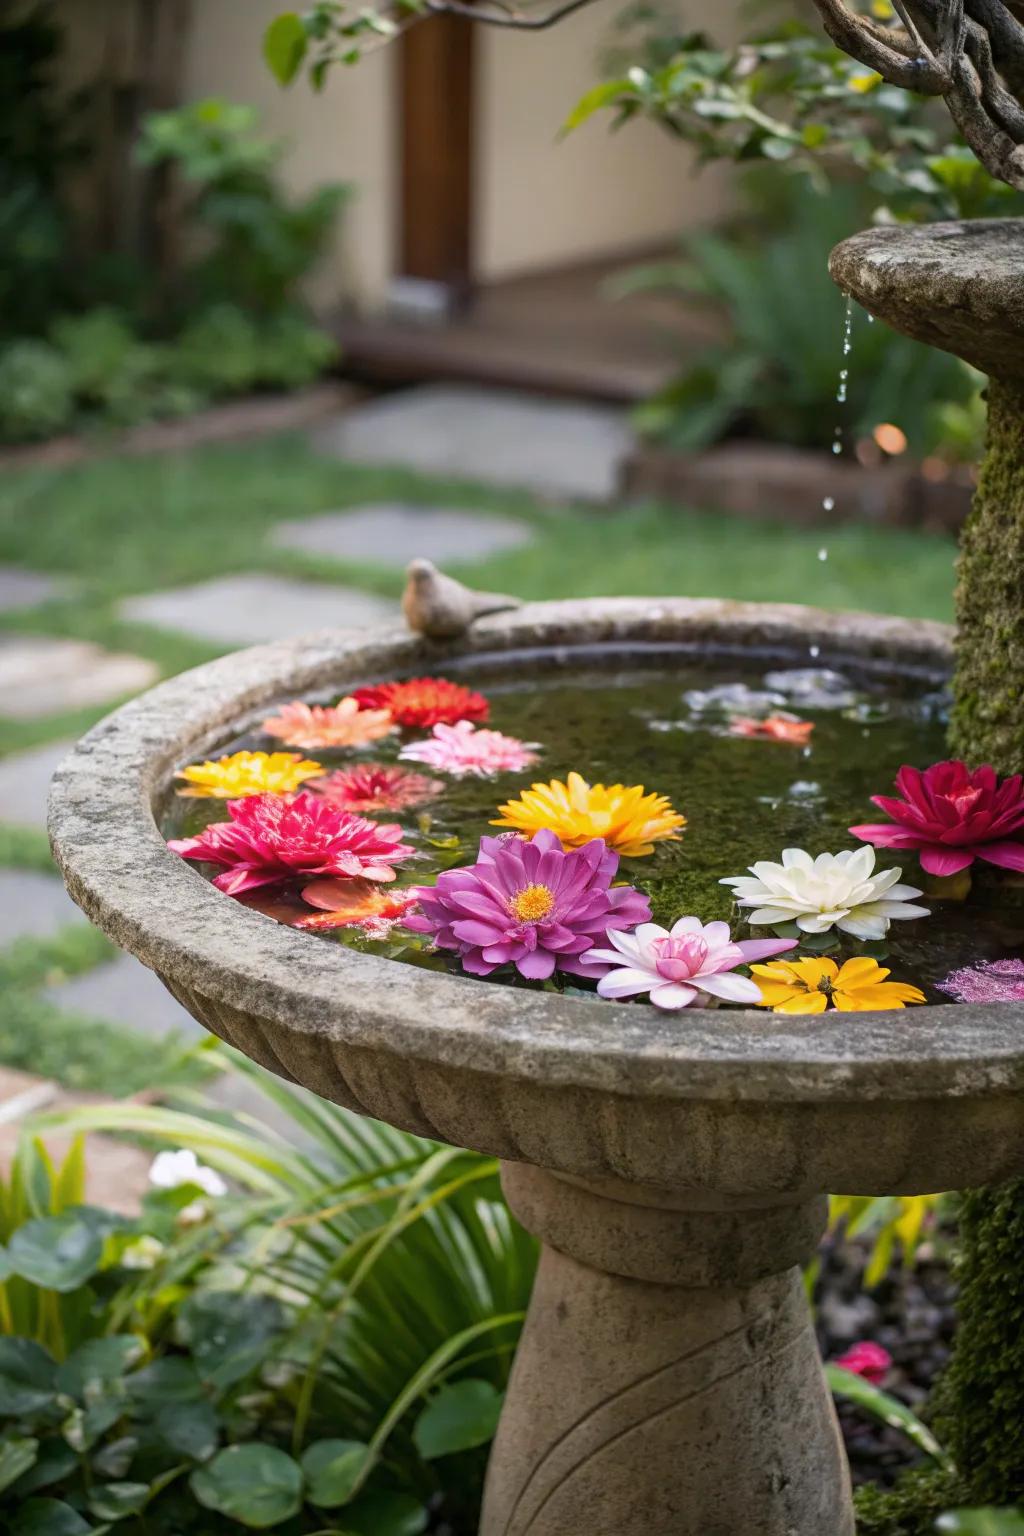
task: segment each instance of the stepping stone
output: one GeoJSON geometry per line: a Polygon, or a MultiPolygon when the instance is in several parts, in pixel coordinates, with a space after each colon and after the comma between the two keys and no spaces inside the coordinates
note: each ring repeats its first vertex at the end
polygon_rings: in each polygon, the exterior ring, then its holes
{"type": "Polygon", "coordinates": [[[174,998],[155,974],[130,955],[123,955],[70,980],[44,990],[41,995],[53,1005],[63,1010],[113,1023],[159,1040],[176,1031],[188,1039],[203,1038],[207,1033],[174,998]]]}
{"type": "Polygon", "coordinates": [[[24,938],[50,939],[72,922],[86,922],[81,910],[70,900],[59,878],[28,870],[0,869],[0,949],[24,938]]]}
{"type": "Polygon", "coordinates": [[[399,621],[398,605],[357,589],[253,574],[220,578],[190,586],[128,598],[118,606],[121,618],[183,633],[200,640],[229,647],[286,639],[320,629],[357,628],[399,621]]]}
{"type": "Polygon", "coordinates": [[[526,545],[533,539],[533,528],[520,521],[459,510],[399,503],[378,503],[277,525],[271,540],[276,547],[333,559],[402,568],[414,557],[425,557],[439,564],[466,563],[526,545]]]}
{"type": "Polygon", "coordinates": [[[34,607],[55,598],[64,596],[67,590],[67,583],[49,576],[12,566],[0,565],[0,613],[34,607]]]}
{"type": "Polygon", "coordinates": [[[37,748],[0,759],[0,820],[16,824],[45,828],[49,787],[54,771],[76,744],[75,739],[64,739],[37,748]]]}
{"type": "Polygon", "coordinates": [[[150,686],[160,673],[153,661],[126,654],[108,652],[87,641],[10,634],[0,637],[0,715],[18,719],[32,719],[122,698],[150,686]]]}
{"type": "Polygon", "coordinates": [[[315,448],[339,458],[356,462],[399,465],[428,473],[457,476],[492,484],[519,486],[551,496],[594,501],[608,500],[617,490],[620,468],[633,443],[625,413],[613,407],[508,392],[437,385],[403,391],[379,398],[351,411],[312,435],[315,448]]]}

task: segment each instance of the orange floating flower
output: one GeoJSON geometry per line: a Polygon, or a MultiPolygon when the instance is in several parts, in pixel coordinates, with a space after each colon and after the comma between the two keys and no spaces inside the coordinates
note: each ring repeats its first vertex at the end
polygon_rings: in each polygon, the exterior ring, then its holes
{"type": "Polygon", "coordinates": [[[814,723],[802,720],[794,716],[780,713],[761,719],[739,716],[734,717],[730,723],[730,733],[739,736],[764,738],[801,746],[806,745],[814,728],[814,723]]]}
{"type": "Polygon", "coordinates": [[[485,722],[489,717],[489,703],[483,695],[443,678],[423,677],[356,689],[353,695],[362,709],[387,710],[398,725],[409,728],[428,729],[438,724],[453,725],[462,720],[485,722]]]}
{"type": "Polygon", "coordinates": [[[331,707],[312,706],[298,700],[283,706],[278,714],[264,721],[261,728],[267,734],[306,750],[321,750],[360,746],[388,735],[395,729],[395,723],[387,709],[363,708],[355,697],[347,696],[331,707]]]}
{"type": "Polygon", "coordinates": [[[666,796],[645,792],[644,786],[590,785],[577,773],[570,773],[566,782],[535,783],[517,799],[500,806],[501,816],[490,823],[530,835],[545,828],[556,833],[566,851],[601,837],[609,848],[629,858],[651,854],[656,841],[679,839],[679,829],[686,824],[686,817],[674,810],[666,796]]]}
{"type": "Polygon", "coordinates": [[[842,1011],[902,1010],[906,1004],[925,1003],[925,995],[920,989],[909,984],[887,981],[891,972],[867,956],[848,959],[841,967],[829,958],[810,958],[791,960],[775,960],[762,964],[753,964],[750,968],[761,989],[762,1005],[780,1013],[817,1014],[831,1006],[842,1011]]]}
{"type": "Polygon", "coordinates": [[[304,760],[296,753],[268,753],[240,751],[234,754],[183,769],[175,776],[186,781],[189,787],[177,790],[181,797],[237,799],[260,794],[290,794],[299,789],[303,782],[323,773],[323,766],[315,761],[304,760]]]}
{"type": "Polygon", "coordinates": [[[371,937],[381,938],[413,908],[419,904],[415,889],[383,891],[370,880],[357,879],[325,879],[310,883],[302,891],[302,899],[319,911],[294,921],[294,926],[307,931],[327,931],[342,927],[359,926],[371,937]]]}

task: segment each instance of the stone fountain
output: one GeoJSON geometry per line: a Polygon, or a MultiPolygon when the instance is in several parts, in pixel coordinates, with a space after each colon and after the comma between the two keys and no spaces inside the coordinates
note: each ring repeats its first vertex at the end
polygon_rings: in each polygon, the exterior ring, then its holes
{"type": "Polygon", "coordinates": [[[725,654],[769,665],[805,656],[809,645],[853,676],[945,679],[952,664],[952,634],[942,626],[789,607],[678,600],[547,603],[455,622],[459,594],[444,588],[436,625],[422,588],[406,610],[446,636],[325,633],[237,654],[161,685],[89,732],[57,774],[51,798],[51,838],[70,893],[96,924],[156,972],[201,1023],[267,1068],[361,1114],[501,1158],[510,1207],[543,1244],[543,1257],[488,1475],[481,1536],[853,1536],[849,1477],[800,1279],[826,1222],[826,1191],[916,1194],[1007,1178],[1024,1170],[1024,1006],[923,1007],[904,1013],[795,1017],[736,1010],[672,1015],[439,974],[313,940],[224,897],[165,847],[153,811],[176,766],[206,755],[280,701],[430,669],[468,678],[484,661],[547,652],[618,662],[653,647],[680,656],[725,654]]]}

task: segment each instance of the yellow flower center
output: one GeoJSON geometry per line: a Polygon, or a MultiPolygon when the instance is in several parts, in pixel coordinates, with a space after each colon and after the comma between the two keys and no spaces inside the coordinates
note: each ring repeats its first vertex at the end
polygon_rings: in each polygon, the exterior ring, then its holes
{"type": "Polygon", "coordinates": [[[548,916],[554,907],[555,899],[553,892],[545,885],[534,884],[526,887],[510,899],[509,906],[512,913],[520,922],[537,922],[548,916]]]}

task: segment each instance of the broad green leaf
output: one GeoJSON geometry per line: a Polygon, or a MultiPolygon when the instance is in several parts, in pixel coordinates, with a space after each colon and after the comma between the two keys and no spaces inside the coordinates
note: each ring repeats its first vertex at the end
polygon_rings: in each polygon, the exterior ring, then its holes
{"type": "Polygon", "coordinates": [[[263,52],[265,60],[281,85],[288,85],[294,80],[301,66],[307,50],[307,34],[301,18],[296,13],[284,13],[275,18],[266,29],[263,40],[263,52]]]}
{"type": "Polygon", "coordinates": [[[410,1495],[391,1492],[375,1492],[363,1496],[345,1509],[344,1518],[345,1536],[350,1532],[355,1536],[419,1536],[426,1528],[428,1521],[428,1511],[410,1495]]]}
{"type": "Polygon", "coordinates": [[[271,1297],[225,1291],[199,1292],[186,1302],[178,1315],[178,1330],[181,1340],[189,1346],[197,1369],[203,1380],[218,1388],[234,1385],[265,1362],[270,1343],[284,1328],[284,1317],[280,1305],[271,1297]]]}
{"type": "Polygon", "coordinates": [[[465,1379],[444,1386],[430,1401],[419,1416],[413,1431],[414,1441],[421,1455],[428,1460],[489,1443],[495,1433],[502,1406],[502,1395],[490,1382],[480,1379],[465,1379]]]}
{"type": "MultiPolygon", "coordinates": [[[[248,1444],[224,1449],[206,1466],[193,1473],[190,1482],[194,1494],[202,1505],[236,1520],[252,1529],[269,1529],[295,1515],[301,1509],[303,1478],[299,1465],[291,1456],[277,1448],[260,1444],[248,1444]]],[[[379,1531],[372,1536],[383,1536],[379,1531]]]]}
{"type": "Polygon", "coordinates": [[[1024,1513],[1018,1510],[1003,1510],[990,1508],[970,1509],[952,1511],[939,1517],[936,1530],[945,1533],[953,1533],[957,1536],[1024,1536],[1024,1513]]]}
{"type": "Polygon", "coordinates": [[[598,111],[616,103],[631,91],[630,81],[626,80],[616,80],[600,83],[586,92],[580,99],[564,121],[560,133],[567,134],[583,124],[598,111]]]}
{"type": "Polygon", "coordinates": [[[168,1404],[156,1412],[152,1420],[152,1430],[176,1456],[183,1456],[194,1462],[206,1462],[217,1450],[219,1442],[219,1427],[216,1413],[211,1404],[203,1400],[168,1404]]]}
{"type": "Polygon", "coordinates": [[[862,1377],[831,1363],[824,1368],[829,1386],[833,1392],[849,1401],[876,1420],[900,1431],[926,1456],[939,1466],[948,1466],[948,1458],[929,1428],[902,1402],[869,1383],[862,1377]]]}
{"type": "Polygon", "coordinates": [[[138,1514],[145,1508],[151,1493],[149,1484],[132,1482],[112,1482],[95,1488],[89,1499],[89,1510],[99,1518],[116,1522],[129,1516],[138,1514]]]}
{"type": "Polygon", "coordinates": [[[80,1212],[70,1212],[56,1217],[36,1219],[26,1223],[13,1234],[8,1246],[8,1258],[15,1273],[41,1288],[66,1293],[79,1288],[101,1268],[103,1253],[103,1237],[80,1212]]]}
{"type": "Polygon", "coordinates": [[[0,1401],[5,1415],[15,1417],[31,1415],[50,1402],[55,1392],[56,1364],[48,1353],[32,1340],[14,1337],[0,1338],[0,1401]]]}
{"type": "Polygon", "coordinates": [[[20,1477],[13,1491],[13,1497],[23,1501],[29,1496],[60,1481],[76,1468],[78,1461],[76,1454],[62,1439],[54,1437],[42,1441],[33,1466],[20,1477]]]}
{"type": "Polygon", "coordinates": [[[312,1443],[303,1454],[301,1463],[307,1482],[307,1496],[311,1503],[322,1508],[334,1508],[345,1504],[350,1500],[359,1482],[361,1473],[370,1449],[362,1442],[338,1439],[328,1439],[312,1443]]]}
{"type": "Polygon", "coordinates": [[[9,1528],[9,1536],[84,1536],[91,1532],[95,1535],[94,1528],[79,1515],[70,1505],[55,1499],[43,1498],[29,1500],[19,1507],[9,1528]]]}
{"type": "Polygon", "coordinates": [[[126,1384],[130,1396],[141,1404],[158,1408],[174,1403],[192,1403],[202,1400],[204,1396],[203,1385],[193,1364],[177,1355],[155,1360],[130,1376],[126,1384]]]}
{"type": "Polygon", "coordinates": [[[76,1349],[56,1371],[56,1386],[59,1391],[79,1401],[86,1401],[90,1396],[94,1397],[103,1383],[121,1380],[146,1353],[146,1341],[138,1335],[117,1335],[109,1337],[90,1340],[76,1349]]]}
{"type": "Polygon", "coordinates": [[[5,1438],[0,1441],[0,1493],[35,1465],[39,1448],[39,1441],[33,1437],[15,1438],[5,1438]]]}

